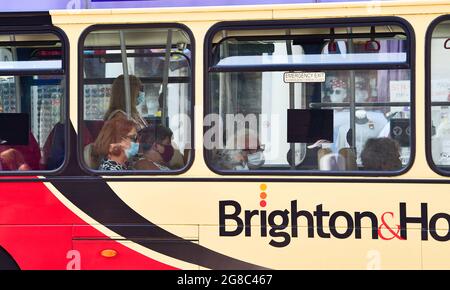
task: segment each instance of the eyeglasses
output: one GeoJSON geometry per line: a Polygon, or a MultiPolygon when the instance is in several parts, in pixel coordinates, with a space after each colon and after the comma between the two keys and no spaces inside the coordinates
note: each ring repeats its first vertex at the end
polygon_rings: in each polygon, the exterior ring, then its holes
{"type": "Polygon", "coordinates": [[[127,135],[124,139],[127,139],[133,142],[136,142],[137,138],[137,135],[135,134],[131,135],[127,135]]]}

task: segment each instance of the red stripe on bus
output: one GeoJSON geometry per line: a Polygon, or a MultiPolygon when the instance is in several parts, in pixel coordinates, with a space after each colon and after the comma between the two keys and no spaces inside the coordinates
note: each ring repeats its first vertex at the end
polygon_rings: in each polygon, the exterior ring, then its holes
{"type": "Polygon", "coordinates": [[[22,269],[65,269],[69,268],[92,269],[176,269],[170,266],[147,257],[111,239],[85,222],[68,208],[42,183],[37,182],[23,183],[1,183],[0,202],[0,244],[14,259],[22,269]],[[73,239],[76,226],[83,226],[83,231],[96,240],[82,239],[73,239]],[[117,255],[113,257],[102,257],[101,252],[107,248],[116,251],[117,255]]]}

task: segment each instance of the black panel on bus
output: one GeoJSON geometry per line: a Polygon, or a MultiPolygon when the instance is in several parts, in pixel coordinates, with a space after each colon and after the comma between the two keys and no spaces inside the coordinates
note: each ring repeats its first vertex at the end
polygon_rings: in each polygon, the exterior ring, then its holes
{"type": "Polygon", "coordinates": [[[0,145],[28,145],[30,126],[29,114],[24,113],[0,113],[0,145]]]}
{"type": "Polygon", "coordinates": [[[288,109],[287,126],[287,143],[313,143],[322,139],[332,141],[333,139],[333,110],[309,109],[288,109]]]}

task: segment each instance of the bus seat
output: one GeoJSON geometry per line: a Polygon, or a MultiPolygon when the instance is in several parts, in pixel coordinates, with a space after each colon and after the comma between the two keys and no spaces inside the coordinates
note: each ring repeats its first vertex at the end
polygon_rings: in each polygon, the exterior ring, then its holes
{"type": "Polygon", "coordinates": [[[342,148],[339,150],[339,154],[344,158],[345,162],[345,169],[348,171],[356,171],[358,170],[357,163],[357,158],[354,149],[350,148],[342,148]]]}
{"type": "Polygon", "coordinates": [[[345,160],[343,156],[337,153],[328,153],[326,154],[322,153],[322,155],[319,160],[319,170],[324,171],[345,171],[346,169],[345,160]]]}
{"type": "Polygon", "coordinates": [[[102,128],[104,124],[104,120],[86,120],[82,122],[83,138],[83,145],[87,145],[94,142],[102,128]]]}
{"type": "Polygon", "coordinates": [[[93,143],[90,143],[86,145],[83,150],[83,157],[84,161],[89,168],[94,169],[98,169],[99,165],[98,161],[94,160],[93,159],[92,157],[93,143]]]}
{"type": "Polygon", "coordinates": [[[183,160],[184,164],[187,164],[190,159],[191,149],[189,149],[185,148],[183,151],[183,160]]]}
{"type": "Polygon", "coordinates": [[[318,166],[320,163],[320,159],[321,161],[322,157],[328,154],[331,154],[332,152],[332,150],[328,148],[320,148],[317,152],[317,162],[318,166]]]}
{"type": "Polygon", "coordinates": [[[53,128],[49,134],[45,143],[42,149],[43,155],[41,161],[42,169],[48,170],[52,170],[56,169],[61,166],[64,160],[65,156],[65,140],[64,123],[58,122],[53,128]]]}

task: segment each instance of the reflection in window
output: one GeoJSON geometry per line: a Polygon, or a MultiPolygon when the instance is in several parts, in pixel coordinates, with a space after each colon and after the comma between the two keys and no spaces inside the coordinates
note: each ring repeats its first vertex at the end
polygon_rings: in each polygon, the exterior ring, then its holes
{"type": "Polygon", "coordinates": [[[0,162],[2,171],[56,170],[63,164],[65,156],[65,113],[64,109],[65,99],[65,77],[62,70],[62,60],[63,52],[62,43],[58,36],[51,33],[39,33],[37,34],[25,34],[1,35],[0,39],[6,44],[0,47],[0,70],[4,74],[0,78],[0,162]]]}
{"type": "Polygon", "coordinates": [[[112,171],[144,170],[149,171],[171,171],[183,169],[190,159],[191,109],[191,45],[189,37],[186,32],[178,28],[137,28],[118,30],[96,30],[89,33],[84,40],[83,59],[84,78],[82,82],[84,93],[83,100],[84,104],[82,130],[83,154],[86,165],[93,170],[112,171]],[[168,139],[160,140],[162,131],[170,133],[168,139]],[[152,138],[146,138],[149,134],[153,134],[152,138]]]}
{"type": "Polygon", "coordinates": [[[405,31],[400,26],[392,25],[374,27],[320,28],[282,30],[270,29],[264,37],[260,32],[234,29],[218,31],[213,38],[209,80],[210,85],[208,115],[206,122],[205,147],[210,165],[221,172],[246,171],[256,170],[262,172],[283,170],[302,171],[373,171],[390,172],[399,171],[409,164],[411,143],[411,75],[408,62],[408,45],[405,31]],[[297,72],[298,79],[292,78],[286,82],[285,73],[297,72]],[[288,112],[298,111],[298,115],[291,118],[288,112]],[[332,111],[331,118],[327,118],[326,110],[332,111]]]}
{"type": "Polygon", "coordinates": [[[431,130],[432,158],[434,164],[438,166],[440,170],[450,171],[450,123],[449,119],[450,115],[450,79],[449,77],[450,69],[448,65],[450,62],[450,21],[445,21],[436,26],[433,32],[431,42],[431,130]]]}

